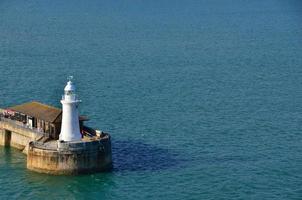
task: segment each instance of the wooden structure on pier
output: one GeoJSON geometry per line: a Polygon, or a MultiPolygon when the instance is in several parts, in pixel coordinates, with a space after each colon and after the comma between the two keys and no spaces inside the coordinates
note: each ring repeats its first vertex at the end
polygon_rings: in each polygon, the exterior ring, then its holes
{"type": "MultiPolygon", "coordinates": [[[[51,138],[58,140],[61,128],[62,116],[62,110],[48,105],[43,104],[39,102],[34,101],[15,106],[6,109],[7,117],[12,119],[17,122],[22,123],[28,126],[29,128],[36,129],[41,132],[47,134],[51,138]]],[[[83,128],[83,122],[89,120],[84,116],[80,116],[79,118],[81,131],[83,128]]]]}

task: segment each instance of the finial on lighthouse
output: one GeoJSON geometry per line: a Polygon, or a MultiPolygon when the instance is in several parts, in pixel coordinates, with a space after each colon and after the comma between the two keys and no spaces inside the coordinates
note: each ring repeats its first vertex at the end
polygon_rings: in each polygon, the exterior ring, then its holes
{"type": "Polygon", "coordinates": [[[71,76],[67,78],[69,80],[66,85],[64,89],[64,94],[61,101],[62,105],[62,111],[63,109],[62,116],[62,123],[61,127],[60,140],[68,141],[72,141],[81,140],[81,136],[79,124],[78,105],[81,101],[77,99],[77,97],[75,93],[76,89],[75,85],[70,81],[74,78],[71,76]]]}

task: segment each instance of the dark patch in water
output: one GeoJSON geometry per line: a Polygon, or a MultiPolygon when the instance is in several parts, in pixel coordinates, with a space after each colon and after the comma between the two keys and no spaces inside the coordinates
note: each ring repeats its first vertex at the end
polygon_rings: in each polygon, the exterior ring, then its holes
{"type": "Polygon", "coordinates": [[[179,167],[185,163],[185,159],[180,159],[178,154],[169,150],[165,149],[138,141],[128,140],[130,141],[113,141],[112,145],[113,157],[113,171],[154,171],[167,169],[179,167]]]}

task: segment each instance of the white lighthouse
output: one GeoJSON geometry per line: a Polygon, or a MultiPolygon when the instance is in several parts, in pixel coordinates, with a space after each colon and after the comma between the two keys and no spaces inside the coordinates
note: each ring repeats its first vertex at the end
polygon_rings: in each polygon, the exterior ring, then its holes
{"type": "Polygon", "coordinates": [[[82,137],[80,131],[79,121],[78,106],[81,101],[77,99],[77,97],[75,93],[76,88],[72,81],[71,81],[73,77],[71,76],[64,89],[64,94],[61,101],[62,105],[62,120],[61,131],[59,137],[60,140],[68,141],[72,141],[81,140],[82,137]]]}

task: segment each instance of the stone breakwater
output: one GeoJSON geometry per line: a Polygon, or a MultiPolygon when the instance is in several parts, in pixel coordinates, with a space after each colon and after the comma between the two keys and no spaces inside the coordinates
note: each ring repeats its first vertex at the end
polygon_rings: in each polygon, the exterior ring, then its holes
{"type": "Polygon", "coordinates": [[[98,172],[110,170],[112,168],[111,141],[110,135],[105,133],[98,135],[93,135],[89,137],[85,137],[80,141],[72,142],[68,142],[53,140],[48,140],[47,142],[43,142],[43,134],[21,125],[16,124],[10,120],[0,119],[0,145],[13,147],[23,151],[27,156],[27,168],[37,172],[58,175],[67,175],[98,172]]]}
{"type": "Polygon", "coordinates": [[[29,143],[27,159],[27,168],[34,171],[52,174],[80,174],[85,173],[98,172],[110,170],[112,166],[111,149],[111,143],[109,135],[105,135],[101,138],[92,140],[93,141],[66,142],[59,141],[49,142],[45,144],[42,144],[38,142],[31,142],[29,143]]]}

